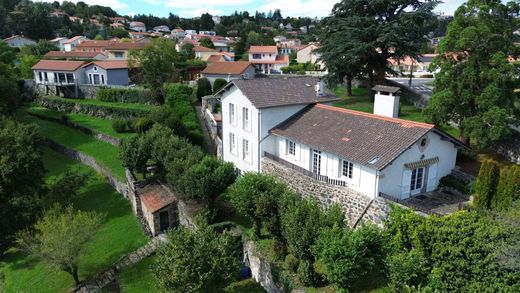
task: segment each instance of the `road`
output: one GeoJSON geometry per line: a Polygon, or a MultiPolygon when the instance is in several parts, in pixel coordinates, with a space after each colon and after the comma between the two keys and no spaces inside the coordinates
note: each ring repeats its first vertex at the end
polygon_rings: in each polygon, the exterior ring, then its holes
{"type": "Polygon", "coordinates": [[[432,96],[432,88],[434,88],[430,85],[433,83],[434,79],[432,78],[413,78],[411,88],[409,85],[409,78],[389,78],[387,79],[395,81],[397,82],[408,88],[410,88],[414,91],[427,96],[430,97],[432,96]]]}

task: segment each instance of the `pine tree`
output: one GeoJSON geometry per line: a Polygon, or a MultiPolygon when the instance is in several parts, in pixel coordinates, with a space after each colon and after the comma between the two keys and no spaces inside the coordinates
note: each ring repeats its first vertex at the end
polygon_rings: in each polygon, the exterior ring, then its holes
{"type": "Polygon", "coordinates": [[[516,165],[512,165],[511,167],[502,170],[496,194],[492,201],[492,208],[498,210],[503,210],[507,209],[513,205],[513,201],[520,199],[520,166],[516,165]]]}
{"type": "Polygon", "coordinates": [[[496,162],[489,160],[483,162],[480,168],[475,187],[475,192],[474,205],[479,208],[487,209],[491,209],[491,203],[492,199],[496,192],[499,178],[499,174],[500,170],[496,162]]]}

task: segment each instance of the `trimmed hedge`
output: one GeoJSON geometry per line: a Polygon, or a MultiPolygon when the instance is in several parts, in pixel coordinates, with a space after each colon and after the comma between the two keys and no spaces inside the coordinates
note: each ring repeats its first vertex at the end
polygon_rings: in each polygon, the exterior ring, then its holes
{"type": "Polygon", "coordinates": [[[106,118],[112,119],[113,118],[136,118],[146,116],[150,113],[151,108],[145,107],[140,108],[138,107],[125,107],[125,104],[111,104],[91,103],[90,100],[77,100],[55,97],[43,97],[39,99],[39,103],[43,106],[47,108],[65,112],[68,113],[80,113],[95,117],[106,118]]]}
{"type": "Polygon", "coordinates": [[[97,95],[97,100],[108,102],[131,103],[136,103],[155,104],[156,100],[153,96],[152,92],[148,89],[128,88],[113,88],[101,87],[97,95]]]}

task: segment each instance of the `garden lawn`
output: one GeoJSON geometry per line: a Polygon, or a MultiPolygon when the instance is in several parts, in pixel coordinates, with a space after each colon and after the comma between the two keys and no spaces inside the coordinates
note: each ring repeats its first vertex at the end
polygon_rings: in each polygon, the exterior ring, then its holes
{"type": "MultiPolygon", "coordinates": [[[[105,214],[105,219],[96,234],[88,242],[85,247],[84,256],[80,258],[79,272],[80,278],[84,280],[93,276],[108,268],[118,260],[122,255],[135,250],[147,243],[148,239],[144,235],[138,222],[133,214],[129,203],[122,195],[118,193],[96,173],[88,167],[61,155],[49,149],[45,149],[44,156],[44,163],[46,170],[46,182],[67,170],[75,170],[89,175],[89,180],[74,201],[74,207],[86,211],[95,211],[105,214]]],[[[28,256],[23,253],[12,250],[0,262],[0,270],[5,276],[6,292],[34,292],[43,293],[68,292],[73,286],[73,278],[68,274],[51,268],[37,258],[28,256]]]]}
{"type": "Polygon", "coordinates": [[[26,113],[19,112],[19,118],[25,122],[29,123],[33,123],[39,126],[39,133],[43,136],[57,143],[78,151],[82,152],[93,157],[101,164],[107,168],[118,178],[123,181],[126,180],[124,168],[119,159],[118,148],[110,144],[98,140],[90,136],[79,131],[61,124],[45,120],[39,119],[26,113]]]}
{"type": "Polygon", "coordinates": [[[62,119],[62,117],[67,117],[68,121],[91,129],[105,134],[115,138],[121,139],[130,137],[136,134],[132,133],[119,133],[114,130],[112,126],[112,120],[104,119],[90,116],[82,114],[70,113],[69,114],[62,112],[50,109],[34,104],[29,107],[25,108],[26,112],[35,114],[47,117],[54,118],[62,119]]]}
{"type": "Polygon", "coordinates": [[[93,105],[126,109],[141,110],[150,111],[158,106],[146,105],[148,104],[130,103],[107,102],[91,99],[74,99],[70,98],[52,97],[44,97],[47,99],[51,99],[64,100],[78,104],[85,105],[93,105]]]}
{"type": "Polygon", "coordinates": [[[143,260],[131,267],[123,270],[118,274],[118,279],[121,292],[126,293],[134,293],[151,292],[155,291],[154,275],[151,269],[151,267],[157,257],[154,255],[143,260]]]}
{"type": "MultiPolygon", "coordinates": [[[[334,89],[334,94],[342,100],[333,104],[335,106],[358,111],[370,113],[373,113],[373,103],[370,99],[369,94],[369,90],[365,88],[352,88],[353,94],[350,98],[346,93],[346,87],[341,86],[334,89]]],[[[400,105],[399,118],[418,122],[431,123],[431,120],[426,117],[421,109],[416,108],[415,106],[404,99],[402,99],[400,105]]],[[[457,138],[461,135],[457,128],[447,125],[442,125],[440,128],[451,135],[457,138]]]]}

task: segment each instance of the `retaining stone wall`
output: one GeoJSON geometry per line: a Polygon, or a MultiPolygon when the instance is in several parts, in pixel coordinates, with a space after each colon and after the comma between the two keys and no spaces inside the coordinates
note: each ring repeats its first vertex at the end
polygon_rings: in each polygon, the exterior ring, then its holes
{"type": "Polygon", "coordinates": [[[273,175],[282,180],[287,184],[290,189],[304,197],[310,197],[318,200],[322,207],[327,208],[336,203],[340,205],[345,212],[346,218],[349,226],[353,227],[356,223],[366,221],[382,226],[390,209],[390,205],[385,199],[377,198],[373,200],[353,190],[346,187],[335,186],[315,180],[300,173],[294,170],[290,169],[267,158],[262,158],[262,172],[273,175]]]}
{"type": "Polygon", "coordinates": [[[279,285],[277,285],[272,272],[271,264],[259,253],[257,248],[255,242],[250,240],[244,240],[243,247],[245,256],[248,262],[251,272],[252,278],[258,283],[269,293],[277,293],[282,292],[279,285]]]}

